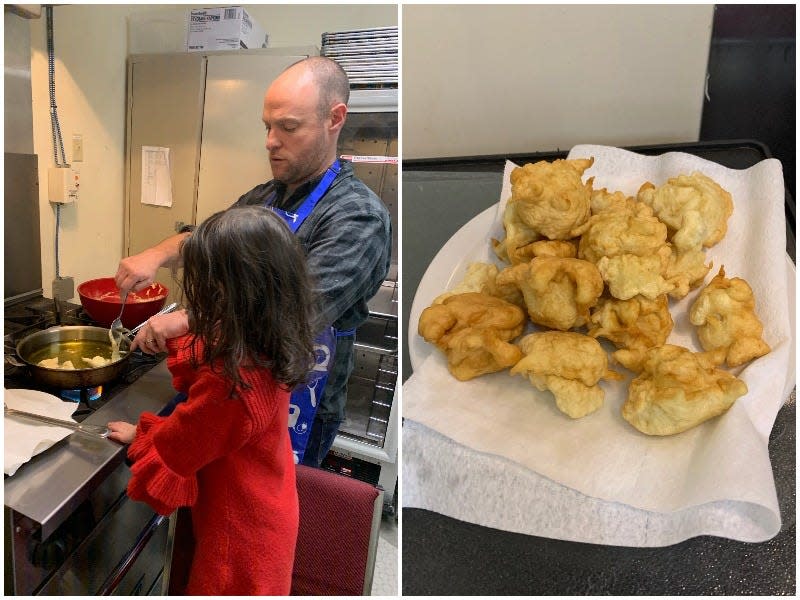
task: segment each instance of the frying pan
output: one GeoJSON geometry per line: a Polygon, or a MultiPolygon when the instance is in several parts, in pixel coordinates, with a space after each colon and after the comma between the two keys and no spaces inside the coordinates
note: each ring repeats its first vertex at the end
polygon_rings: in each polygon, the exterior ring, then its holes
{"type": "Polygon", "coordinates": [[[49,347],[63,345],[68,342],[86,343],[91,342],[105,344],[110,348],[109,329],[93,326],[80,325],[78,326],[57,326],[28,335],[17,344],[16,351],[17,355],[29,369],[34,379],[43,384],[62,389],[72,389],[93,387],[105,384],[117,378],[124,370],[130,356],[129,350],[130,342],[126,337],[120,344],[120,350],[125,352],[120,359],[102,366],[72,370],[56,369],[39,366],[33,357],[42,350],[49,347]]]}
{"type": "MultiPolygon", "coordinates": [[[[26,336],[16,345],[16,354],[23,363],[17,365],[28,367],[34,379],[45,385],[62,389],[75,389],[99,386],[114,380],[123,373],[130,356],[130,340],[124,337],[120,344],[120,350],[125,352],[120,359],[102,366],[70,370],[48,368],[36,364],[42,359],[41,350],[50,347],[49,356],[56,354],[54,346],[63,345],[69,342],[106,345],[110,348],[109,329],[93,326],[79,325],[77,326],[55,326],[26,336]],[[38,354],[39,358],[33,358],[38,354]]],[[[156,314],[163,314],[173,311],[178,305],[173,302],[156,314]]],[[[132,330],[132,334],[144,325],[143,323],[132,330]]],[[[95,354],[87,349],[87,355],[95,354]]]]}

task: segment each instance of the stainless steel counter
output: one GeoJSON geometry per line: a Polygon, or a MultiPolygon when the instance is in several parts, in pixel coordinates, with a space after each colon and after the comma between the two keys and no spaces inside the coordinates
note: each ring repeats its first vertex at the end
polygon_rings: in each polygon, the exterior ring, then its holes
{"type": "MultiPolygon", "coordinates": [[[[4,500],[5,506],[27,517],[40,526],[42,539],[46,538],[87,498],[94,488],[125,460],[126,447],[114,441],[94,438],[75,433],[46,451],[34,457],[4,482],[4,500]]],[[[120,420],[136,423],[142,411],[158,412],[175,396],[165,360],[156,366],[83,421],[87,424],[104,425],[111,421],[120,420]]]]}

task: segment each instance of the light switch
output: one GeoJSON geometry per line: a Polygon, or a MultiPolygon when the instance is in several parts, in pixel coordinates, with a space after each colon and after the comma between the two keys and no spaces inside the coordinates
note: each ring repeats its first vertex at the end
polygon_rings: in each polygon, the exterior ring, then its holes
{"type": "Polygon", "coordinates": [[[74,134],[72,137],[72,162],[83,162],[83,144],[82,135],[78,134],[74,134]]]}

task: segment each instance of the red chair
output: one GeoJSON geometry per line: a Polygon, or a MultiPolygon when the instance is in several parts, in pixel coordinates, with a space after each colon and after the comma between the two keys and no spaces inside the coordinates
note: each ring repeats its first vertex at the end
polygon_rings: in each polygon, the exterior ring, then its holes
{"type": "Polygon", "coordinates": [[[291,590],[291,595],[370,595],[383,505],[383,491],[367,483],[321,469],[297,465],[296,470],[299,505],[299,528],[291,590]]]}

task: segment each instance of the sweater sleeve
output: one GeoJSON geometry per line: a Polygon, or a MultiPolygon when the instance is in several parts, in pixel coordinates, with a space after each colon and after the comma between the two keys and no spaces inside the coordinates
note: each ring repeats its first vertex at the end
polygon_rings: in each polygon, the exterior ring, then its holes
{"type": "Polygon", "coordinates": [[[163,418],[147,413],[141,416],[135,438],[127,453],[133,461],[132,476],[128,486],[128,493],[131,499],[145,501],[161,514],[169,514],[180,506],[191,506],[196,500],[198,491],[197,472],[205,465],[240,448],[249,441],[253,431],[253,417],[244,403],[237,399],[228,397],[228,384],[220,377],[203,368],[188,390],[189,400],[179,405],[170,416],[163,418]]]}
{"type": "Polygon", "coordinates": [[[168,515],[181,506],[192,506],[196,500],[198,489],[196,477],[184,477],[174,472],[162,459],[153,445],[152,429],[165,420],[150,413],[144,413],[140,418],[135,438],[128,450],[128,457],[134,462],[131,469],[132,473],[127,492],[129,497],[134,500],[146,502],[159,514],[168,515]]]}

